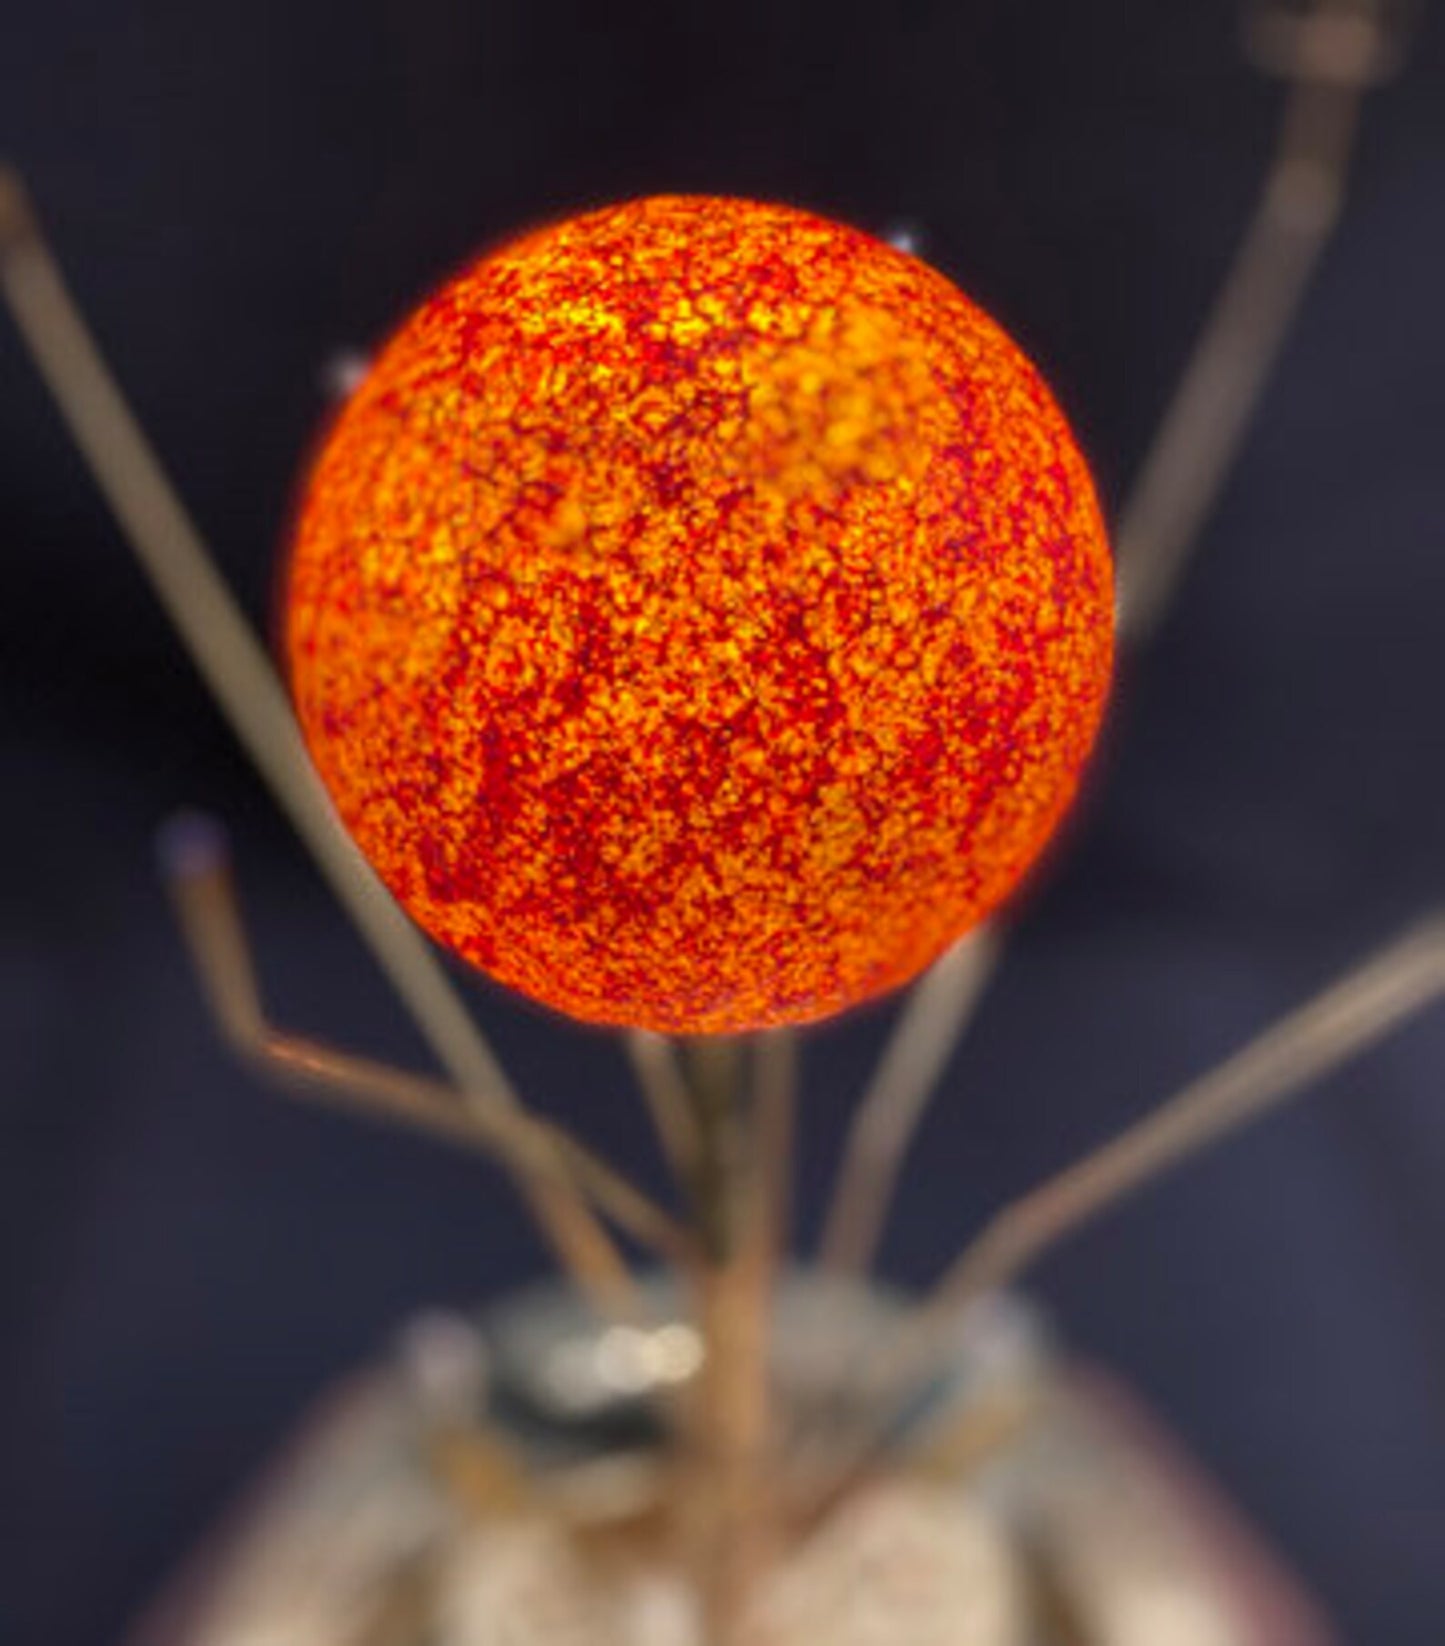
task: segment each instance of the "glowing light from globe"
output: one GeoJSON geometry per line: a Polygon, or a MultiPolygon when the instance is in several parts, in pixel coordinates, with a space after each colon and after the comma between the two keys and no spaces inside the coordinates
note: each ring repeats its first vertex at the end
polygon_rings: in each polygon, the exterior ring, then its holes
{"type": "Polygon", "coordinates": [[[663,196],[600,210],[540,229],[479,259],[424,302],[387,343],[323,441],[303,495],[285,584],[284,641],[297,711],[316,765],[352,835],[400,901],[433,937],[506,985],[586,1021],[704,1034],[817,1019],[911,978],[1003,900],[1035,860],[1070,801],[1100,721],[1112,662],[1112,594],[1109,552],[1087,467],[1045,383],[997,324],[926,264],[848,227],[790,208],[726,199],[663,196]]]}

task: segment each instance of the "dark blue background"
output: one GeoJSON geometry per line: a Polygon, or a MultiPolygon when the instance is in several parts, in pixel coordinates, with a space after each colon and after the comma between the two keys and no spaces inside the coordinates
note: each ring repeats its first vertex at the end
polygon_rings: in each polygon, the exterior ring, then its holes
{"type": "MultiPolygon", "coordinates": [[[[459,256],[533,217],[624,193],[688,187],[790,198],[875,227],[920,224],[931,256],[1003,319],[1050,374],[1116,504],[1246,217],[1272,141],[1279,90],[1241,65],[1231,5],[1058,0],[852,8],[740,1],[709,8],[438,0],[250,0],[245,4],[12,2],[0,46],[0,146],[23,166],[80,298],[242,598],[263,621],[294,471],[323,407],[318,371],[337,346],[366,344],[459,256]]],[[[230,818],[270,1000],[284,1024],[409,1061],[422,1050],[210,709],[71,449],[8,323],[0,323],[0,1395],[0,1638],[27,1646],[97,1646],[111,1638],[329,1378],[372,1350],[415,1304],[487,1296],[543,1264],[508,1188],[483,1166],[402,1137],[290,1105],[234,1068],[213,1037],[151,871],[151,831],[179,803],[204,803],[230,818]]],[[[1149,1105],[1441,896],[1445,808],[1445,48],[1429,16],[1407,75],[1370,101],[1350,206],[1172,619],[1123,679],[1091,798],[1023,911],[1019,939],[929,1122],[886,1254],[891,1273],[922,1280],[993,1206],[1149,1105]]],[[[1282,1115],[1097,1225],[1036,1277],[1076,1344],[1124,1372],[1194,1446],[1321,1594],[1351,1642],[1437,1646],[1445,1633],[1445,1015],[1437,1011],[1282,1115]]],[[[612,1044],[469,984],[524,1090],[651,1175],[657,1165],[612,1044]]],[[[815,1220],[848,1109],[890,1009],[831,1025],[808,1042],[802,1215],[815,1220]]]]}

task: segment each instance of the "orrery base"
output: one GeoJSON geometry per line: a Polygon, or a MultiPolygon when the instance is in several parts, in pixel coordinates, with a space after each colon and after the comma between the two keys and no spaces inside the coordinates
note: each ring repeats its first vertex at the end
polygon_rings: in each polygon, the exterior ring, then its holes
{"type": "MultiPolygon", "coordinates": [[[[697,1363],[682,1320],[632,1337],[590,1321],[559,1288],[545,1288],[493,1311],[479,1328],[459,1316],[426,1316],[409,1327],[391,1361],[356,1377],[329,1398],[252,1501],[130,1637],[132,1646],[699,1646],[701,1625],[666,1513],[678,1482],[638,1400],[645,1388],[684,1382],[697,1363]]],[[[769,1572],[744,1615],[740,1646],[1223,1646],[1329,1646],[1333,1636],[1314,1608],[1198,1472],[1115,1385],[1058,1357],[1031,1308],[1010,1297],[980,1307],[959,1334],[949,1379],[915,1418],[906,1454],[769,1572]]],[[[885,1294],[794,1279],[782,1289],[775,1360],[784,1413],[805,1410],[858,1346],[886,1330],[899,1305],[885,1294]]]]}

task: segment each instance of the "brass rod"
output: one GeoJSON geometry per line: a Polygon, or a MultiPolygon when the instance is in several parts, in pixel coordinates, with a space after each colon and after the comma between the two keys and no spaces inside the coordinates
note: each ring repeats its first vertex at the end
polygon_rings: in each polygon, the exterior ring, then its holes
{"type": "MultiPolygon", "coordinates": [[[[0,166],[0,288],[58,408],[181,640],[234,731],[469,1107],[479,1112],[519,1106],[517,1093],[426,942],[390,896],[341,825],[313,768],[279,677],[229,589],[112,376],[62,278],[16,172],[0,166]]],[[[609,1238],[574,1188],[550,1183],[522,1187],[529,1204],[564,1262],[575,1271],[578,1253],[612,1272],[611,1292],[622,1286],[625,1267],[609,1238]]]]}
{"type": "Polygon", "coordinates": [[[912,1142],[943,1070],[973,1016],[1002,951],[1002,937],[993,927],[984,927],[958,942],[927,972],[910,993],[848,1131],[839,1176],[825,1220],[819,1251],[820,1266],[837,1274],[861,1274],[870,1267],[912,1142]]]}
{"type": "Polygon", "coordinates": [[[307,1095],[335,1106],[355,1105],[487,1153],[533,1184],[586,1193],[598,1208],[638,1240],[679,1264],[693,1261],[696,1244],[687,1230],[605,1162],[550,1123],[516,1107],[466,1108],[447,1084],[275,1030],[264,1016],[252,952],[238,906],[222,832],[206,820],[188,816],[173,823],[163,837],[163,867],[178,917],[215,1018],[234,1048],[267,1070],[304,1081],[307,1095]]]}
{"type": "Polygon", "coordinates": [[[1303,1088],[1381,1039],[1445,993],[1445,912],[1439,912],[1382,949],[1106,1144],[1001,1210],[964,1248],[928,1298],[903,1325],[887,1350],[858,1370],[854,1391],[867,1400],[872,1416],[835,1461],[823,1502],[830,1503],[860,1474],[946,1359],[957,1323],[970,1304],[989,1291],[1011,1283],[1037,1259],[1091,1219],[1298,1093],[1303,1088]]]}

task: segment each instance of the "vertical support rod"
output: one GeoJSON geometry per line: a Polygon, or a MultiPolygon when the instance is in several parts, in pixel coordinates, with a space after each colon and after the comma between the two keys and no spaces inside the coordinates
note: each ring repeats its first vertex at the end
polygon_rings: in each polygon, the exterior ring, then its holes
{"type": "Polygon", "coordinates": [[[767,1493],[763,1490],[771,1425],[767,1357],[771,1264],[759,1261],[759,1229],[767,1227],[761,1197],[763,1181],[755,1133],[748,1126],[742,1094],[743,1046],[735,1039],[713,1038],[688,1042],[688,1065],[698,1147],[693,1190],[704,1257],[698,1271],[698,1316],[706,1353],[694,1417],[697,1499],[698,1575],[706,1635],[711,1646],[728,1646],[736,1637],[747,1597],[768,1551],[767,1493]]]}

